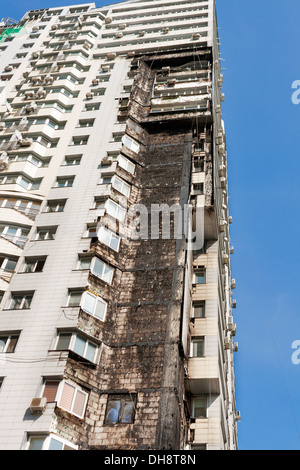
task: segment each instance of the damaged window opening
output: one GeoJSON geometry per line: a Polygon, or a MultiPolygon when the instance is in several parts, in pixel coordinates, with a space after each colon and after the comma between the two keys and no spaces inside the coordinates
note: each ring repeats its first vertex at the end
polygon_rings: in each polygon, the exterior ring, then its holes
{"type": "Polygon", "coordinates": [[[105,424],[109,425],[120,424],[132,424],[134,421],[135,410],[136,404],[136,395],[124,394],[126,395],[111,395],[108,399],[107,408],[106,413],[105,424]]]}

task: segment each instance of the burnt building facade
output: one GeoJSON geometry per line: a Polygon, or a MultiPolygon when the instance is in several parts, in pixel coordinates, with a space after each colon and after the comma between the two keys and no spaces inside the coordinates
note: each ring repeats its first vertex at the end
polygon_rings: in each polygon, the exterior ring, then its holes
{"type": "Polygon", "coordinates": [[[230,217],[229,213],[226,140],[221,111],[223,78],[220,63],[215,1],[159,1],[130,1],[98,8],[93,3],[28,12],[8,37],[7,28],[1,47],[6,66],[1,77],[4,87],[0,111],[3,127],[0,132],[3,166],[1,172],[2,252],[2,296],[0,323],[1,390],[0,447],[4,449],[155,450],[236,450],[238,413],[235,402],[234,357],[239,345],[235,342],[236,328],[233,318],[235,281],[231,275],[230,217]],[[14,269],[5,269],[9,260],[14,269]]]}

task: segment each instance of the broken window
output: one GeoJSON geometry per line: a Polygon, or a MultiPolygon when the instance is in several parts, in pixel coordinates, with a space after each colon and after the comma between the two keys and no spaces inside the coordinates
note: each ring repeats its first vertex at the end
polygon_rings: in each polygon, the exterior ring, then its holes
{"type": "Polygon", "coordinates": [[[135,409],[136,405],[136,395],[128,394],[122,395],[112,395],[108,398],[106,414],[105,420],[105,424],[111,425],[116,424],[130,424],[134,422],[135,409]]]}

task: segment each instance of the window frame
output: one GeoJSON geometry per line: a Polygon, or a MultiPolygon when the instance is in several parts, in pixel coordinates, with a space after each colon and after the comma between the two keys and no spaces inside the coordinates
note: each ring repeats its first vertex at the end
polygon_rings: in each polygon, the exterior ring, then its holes
{"type": "Polygon", "coordinates": [[[91,261],[90,269],[91,273],[103,281],[110,285],[111,285],[113,280],[115,269],[111,267],[110,266],[110,265],[96,257],[93,257],[91,261]],[[101,275],[94,271],[96,262],[104,264],[103,265],[103,267],[101,275]],[[105,274],[108,274],[104,272],[107,267],[110,270],[109,281],[105,279],[105,274]]]}
{"type": "Polygon", "coordinates": [[[55,340],[54,351],[70,351],[89,362],[93,364],[97,363],[100,351],[101,345],[93,341],[88,338],[82,333],[77,331],[68,330],[66,331],[59,331],[55,340]],[[70,337],[68,345],[65,349],[57,349],[59,343],[60,335],[69,335],[70,337]],[[77,338],[85,340],[84,355],[80,354],[74,349],[77,338]],[[93,361],[87,357],[89,343],[94,347],[95,347],[93,361]]]}
{"type": "Polygon", "coordinates": [[[109,394],[107,401],[104,421],[104,425],[108,426],[123,425],[127,425],[134,424],[135,420],[137,401],[137,394],[125,393],[127,394],[109,394]],[[118,417],[117,421],[113,422],[114,421],[108,422],[109,409],[109,404],[113,401],[120,401],[120,408],[118,412],[118,417]],[[130,422],[123,421],[124,411],[127,402],[132,403],[133,405],[131,418],[130,422]]]}
{"type": "Polygon", "coordinates": [[[83,419],[86,409],[89,396],[88,393],[72,383],[66,380],[62,380],[60,385],[59,388],[57,396],[57,407],[62,409],[73,415],[79,417],[77,418],[83,419]],[[69,385],[67,386],[73,387],[75,391],[73,396],[71,405],[69,409],[64,408],[61,404],[61,402],[63,394],[65,384],[69,385]],[[85,395],[85,402],[83,407],[83,411],[82,415],[78,415],[78,414],[73,412],[74,407],[77,395],[77,393],[81,393],[85,395]]]}
{"type": "Polygon", "coordinates": [[[193,358],[204,358],[205,356],[205,336],[196,336],[191,338],[190,353],[190,357],[193,358]],[[202,349],[200,351],[200,355],[198,355],[199,353],[198,348],[196,353],[195,349],[196,344],[200,344],[202,345],[202,349]]]}

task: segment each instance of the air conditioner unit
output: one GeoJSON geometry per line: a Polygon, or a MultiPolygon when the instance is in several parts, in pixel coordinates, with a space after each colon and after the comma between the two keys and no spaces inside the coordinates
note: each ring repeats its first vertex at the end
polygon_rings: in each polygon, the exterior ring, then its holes
{"type": "Polygon", "coordinates": [[[219,171],[219,175],[220,177],[224,177],[226,173],[226,166],[222,164],[221,166],[220,164],[219,171]]]}
{"type": "Polygon", "coordinates": [[[227,224],[228,223],[224,220],[221,220],[219,226],[221,232],[224,232],[226,228],[227,224]]]}
{"type": "Polygon", "coordinates": [[[96,86],[97,85],[99,84],[99,79],[96,78],[92,80],[92,85],[96,86]]]}
{"type": "Polygon", "coordinates": [[[234,254],[234,248],[232,245],[230,248],[230,254],[234,254]]]}
{"type": "Polygon", "coordinates": [[[7,65],[9,66],[6,66],[4,70],[7,72],[12,71],[13,70],[13,66],[11,65],[7,65]]]}
{"type": "Polygon", "coordinates": [[[224,342],[224,349],[226,350],[230,350],[231,345],[231,341],[226,339],[224,342]]]}
{"type": "Polygon", "coordinates": [[[232,216],[230,216],[229,219],[229,224],[232,224],[233,220],[232,216]]]}
{"type": "Polygon", "coordinates": [[[195,33],[192,35],[192,39],[195,40],[196,40],[200,39],[201,35],[199,33],[195,33]]]}
{"type": "Polygon", "coordinates": [[[164,66],[166,67],[162,67],[162,69],[161,69],[163,73],[169,74],[171,69],[170,70],[170,66],[164,66]]]}
{"type": "Polygon", "coordinates": [[[26,78],[28,77],[29,74],[30,73],[25,71],[23,74],[23,77],[26,78]]]}
{"type": "Polygon", "coordinates": [[[237,411],[235,415],[236,422],[237,421],[241,421],[241,415],[240,411],[237,411]]]}
{"type": "Polygon", "coordinates": [[[223,76],[221,73],[220,76],[218,80],[218,86],[221,87],[222,87],[223,83],[223,76]]]}
{"type": "Polygon", "coordinates": [[[224,264],[227,264],[227,266],[229,262],[229,258],[228,254],[225,253],[223,256],[223,260],[224,264]]]}
{"type": "Polygon", "coordinates": [[[238,349],[239,347],[237,342],[235,342],[234,345],[234,352],[238,352],[238,349]]]}
{"type": "Polygon", "coordinates": [[[127,26],[127,24],[125,23],[123,23],[119,25],[119,29],[122,30],[124,30],[127,26]]]}
{"type": "Polygon", "coordinates": [[[33,141],[33,140],[29,138],[25,138],[25,139],[20,140],[20,142],[19,142],[21,147],[28,147],[32,145],[33,141]]]}
{"type": "Polygon", "coordinates": [[[123,37],[123,33],[121,32],[116,32],[115,35],[116,38],[122,38],[123,37]]]}
{"type": "Polygon", "coordinates": [[[88,99],[92,99],[94,97],[94,93],[90,92],[86,93],[86,98],[88,99]]]}
{"type": "Polygon", "coordinates": [[[30,405],[30,411],[32,414],[37,413],[42,413],[45,411],[47,403],[47,399],[46,397],[42,397],[40,398],[33,398],[30,405]]]}
{"type": "Polygon", "coordinates": [[[163,34],[167,34],[169,32],[169,28],[168,27],[164,27],[163,29],[162,27],[162,32],[163,34]]]}
{"type": "Polygon", "coordinates": [[[58,29],[58,25],[55,24],[51,26],[51,30],[57,30],[58,29]]]}
{"type": "Polygon", "coordinates": [[[116,53],[110,52],[107,54],[107,59],[111,60],[116,58],[116,53]]]}
{"type": "Polygon", "coordinates": [[[232,308],[236,308],[237,306],[237,302],[238,301],[234,300],[232,302],[232,308]]]}
{"type": "Polygon", "coordinates": [[[44,98],[46,95],[46,91],[42,88],[40,88],[37,92],[37,97],[40,98],[44,98]]]}
{"type": "Polygon", "coordinates": [[[9,165],[9,158],[7,153],[5,152],[3,152],[0,156],[0,171],[4,171],[8,169],[9,165]]]}
{"type": "Polygon", "coordinates": [[[216,113],[219,113],[217,114],[221,113],[221,106],[219,105],[218,104],[215,108],[216,113]]]}
{"type": "Polygon", "coordinates": [[[224,102],[225,102],[225,95],[223,92],[221,96],[221,101],[224,102]]]}
{"type": "Polygon", "coordinates": [[[175,79],[170,79],[167,81],[167,85],[170,86],[174,86],[176,84],[177,80],[175,79]]]}
{"type": "Polygon", "coordinates": [[[110,67],[107,65],[103,65],[105,64],[101,65],[101,67],[102,71],[106,72],[110,71],[110,67]]]}
{"type": "Polygon", "coordinates": [[[106,17],[105,19],[105,23],[108,24],[112,22],[112,18],[110,17],[106,17]]]}
{"type": "Polygon", "coordinates": [[[130,58],[136,57],[135,56],[135,51],[128,51],[127,53],[127,57],[130,58]]]}
{"type": "Polygon", "coordinates": [[[226,179],[225,177],[221,177],[220,180],[220,185],[222,189],[225,189],[226,187],[226,179]]]}
{"type": "Polygon", "coordinates": [[[234,289],[236,288],[236,280],[234,279],[232,279],[231,284],[231,288],[234,289]]]}
{"type": "Polygon", "coordinates": [[[26,99],[33,98],[34,96],[34,92],[32,91],[26,91],[24,94],[24,95],[26,99]]]}
{"type": "Polygon", "coordinates": [[[142,30],[140,31],[138,32],[140,33],[138,33],[140,37],[141,37],[145,36],[146,32],[142,30]]]}
{"type": "Polygon", "coordinates": [[[50,84],[52,84],[54,80],[54,79],[51,75],[47,75],[45,78],[45,83],[50,84]]]}

